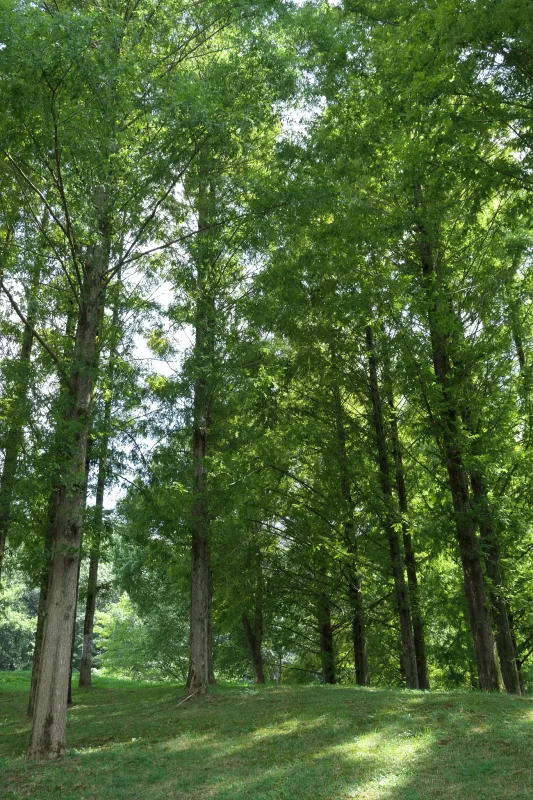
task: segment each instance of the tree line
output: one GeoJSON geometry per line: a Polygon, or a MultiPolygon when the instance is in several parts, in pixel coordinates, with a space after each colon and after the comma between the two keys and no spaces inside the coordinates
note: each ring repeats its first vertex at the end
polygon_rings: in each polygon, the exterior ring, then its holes
{"type": "Polygon", "coordinates": [[[363,3],[202,0],[18,3],[2,0],[0,21],[1,185],[0,215],[1,371],[0,576],[6,588],[16,575],[40,590],[29,709],[32,725],[29,759],[65,754],[78,599],[85,603],[79,683],[90,687],[102,558],[110,562],[114,582],[185,657],[188,698],[206,694],[217,673],[263,681],[290,672],[326,682],[393,683],[412,689],[457,685],[521,694],[526,689],[533,638],[529,598],[532,585],[531,212],[533,31],[528,4],[511,0],[363,3]],[[109,492],[120,495],[112,512],[105,506],[109,492]]]}

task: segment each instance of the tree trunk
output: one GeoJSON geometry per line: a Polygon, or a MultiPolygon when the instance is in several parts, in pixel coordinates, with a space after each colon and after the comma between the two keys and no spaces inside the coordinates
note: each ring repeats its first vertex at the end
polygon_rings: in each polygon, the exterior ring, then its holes
{"type": "MultiPolygon", "coordinates": [[[[333,394],[335,421],[338,450],[341,495],[343,499],[345,512],[344,531],[345,545],[352,558],[348,566],[348,594],[351,606],[352,616],[352,631],[354,654],[354,661],[357,685],[368,686],[370,682],[369,674],[362,581],[359,571],[358,556],[358,545],[354,522],[354,506],[351,490],[350,471],[346,443],[346,432],[344,420],[344,410],[339,387],[336,381],[333,387],[333,394]]],[[[332,348],[332,361],[335,366],[336,356],[334,348],[332,348]]]]}
{"type": "Polygon", "coordinates": [[[255,613],[253,626],[245,613],[242,617],[243,625],[249,647],[254,677],[254,682],[264,684],[265,680],[262,650],[263,628],[263,619],[261,609],[257,608],[255,613]]]}
{"type": "MultiPolygon", "coordinates": [[[[531,409],[531,366],[524,346],[521,326],[517,311],[517,304],[512,304],[510,308],[511,331],[518,359],[520,372],[519,395],[521,401],[524,424],[524,431],[522,439],[523,446],[525,450],[530,448],[532,441],[533,421],[531,409]]],[[[516,663],[521,694],[525,694],[525,685],[522,670],[522,661],[517,658],[516,663]]],[[[512,614],[509,619],[513,641],[514,652],[518,653],[512,614]]]]}
{"type": "Polygon", "coordinates": [[[66,728],[67,694],[70,664],[72,626],[76,610],[76,592],[81,539],[86,476],[86,464],[92,392],[97,370],[99,326],[104,302],[105,274],[108,262],[110,233],[103,207],[105,206],[105,191],[98,192],[97,205],[102,215],[101,235],[103,243],[91,247],[80,271],[83,275],[79,300],[79,310],[73,354],[67,378],[68,404],[64,412],[63,443],[60,465],[60,484],[52,529],[52,550],[46,607],[34,708],[31,739],[28,755],[30,759],[53,758],[66,753],[66,728]]]}
{"type": "MultiPolygon", "coordinates": [[[[73,703],[72,687],[73,665],[74,653],[76,634],[76,620],[79,591],[79,584],[81,565],[81,555],[82,543],[80,538],[80,547],[78,557],[78,567],[76,585],[76,592],[75,599],[74,614],[72,626],[69,670],[69,674],[67,692],[67,707],[70,707],[73,703]]],[[[84,510],[86,503],[86,492],[85,494],[84,510]]]]}
{"type": "Polygon", "coordinates": [[[435,378],[441,392],[441,399],[434,413],[437,421],[447,469],[455,517],[456,531],[463,571],[469,619],[473,640],[480,687],[485,690],[499,690],[498,669],[494,653],[495,649],[489,610],[487,605],[481,561],[479,541],[476,535],[469,490],[468,477],[464,464],[457,401],[453,388],[453,373],[450,350],[450,335],[453,331],[454,322],[445,288],[441,286],[434,262],[432,249],[426,229],[422,225],[418,229],[421,238],[419,242],[421,263],[428,306],[428,318],[435,378]]]}
{"type": "Polygon", "coordinates": [[[404,567],[400,543],[396,525],[398,516],[395,509],[383,419],[382,403],[380,394],[372,328],[367,325],[366,332],[366,340],[369,368],[369,384],[372,406],[380,485],[385,512],[383,522],[389,545],[400,626],[403,668],[407,688],[419,688],[416,655],[408,592],[405,580],[404,567]]]}
{"type": "Polygon", "coordinates": [[[361,579],[358,574],[352,573],[349,579],[348,590],[352,613],[352,636],[356,677],[356,684],[362,686],[370,686],[370,680],[368,663],[367,644],[365,629],[365,619],[361,579]]]}
{"type": "MultiPolygon", "coordinates": [[[[56,472],[54,472],[50,493],[43,540],[44,544],[43,551],[37,624],[32,664],[32,671],[30,693],[27,712],[29,717],[33,716],[35,693],[37,684],[41,649],[46,607],[52,548],[52,531],[59,494],[59,489],[56,472]]],[[[61,446],[62,430],[58,422],[54,435],[54,442],[50,450],[50,460],[54,463],[58,463],[61,446]]],[[[65,330],[65,341],[69,342],[75,331],[74,305],[69,308],[65,330]]],[[[66,400],[68,393],[68,386],[60,375],[60,389],[57,413],[59,415],[63,404],[66,400]]],[[[70,357],[71,353],[64,353],[70,357]]]]}
{"type": "MultiPolygon", "coordinates": [[[[23,431],[27,416],[26,410],[28,389],[31,370],[31,355],[33,343],[33,333],[30,327],[25,326],[23,330],[18,363],[18,373],[12,395],[13,416],[5,437],[4,458],[0,479],[0,585],[9,527],[16,479],[17,465],[20,451],[23,441],[23,431]]],[[[32,326],[35,321],[35,311],[36,295],[40,278],[40,269],[37,263],[32,279],[32,283],[28,296],[27,318],[32,326]]],[[[45,224],[45,216],[41,224],[45,224]]]]}
{"type": "Polygon", "coordinates": [[[388,380],[388,400],[390,408],[390,433],[395,467],[396,489],[402,522],[402,533],[410,606],[412,615],[414,643],[416,658],[419,688],[425,690],[430,690],[429,675],[425,642],[423,617],[421,609],[416,560],[412,538],[408,523],[408,504],[401,446],[399,437],[397,417],[395,411],[393,391],[390,374],[388,380]]]}
{"type": "Polygon", "coordinates": [[[209,532],[210,526],[208,492],[208,468],[207,464],[212,388],[212,375],[214,352],[214,300],[212,294],[208,227],[210,216],[209,210],[213,199],[213,189],[201,181],[198,191],[197,206],[198,212],[197,291],[194,356],[195,374],[193,412],[193,440],[192,451],[193,471],[191,587],[190,616],[190,653],[187,689],[189,694],[205,695],[214,679],[212,647],[212,581],[209,550],[209,532]]]}
{"type": "Polygon", "coordinates": [[[85,616],[84,619],[83,642],[82,656],[80,665],[79,682],[79,687],[90,687],[92,684],[92,660],[94,617],[96,607],[97,589],[97,583],[100,549],[100,539],[98,536],[91,548],[85,616]]]}
{"type": "Polygon", "coordinates": [[[43,634],[46,611],[46,603],[50,573],[52,546],[52,528],[55,515],[55,509],[58,499],[58,489],[53,489],[50,495],[44,540],[43,557],[43,564],[41,573],[40,590],[36,631],[32,664],[32,671],[30,693],[27,712],[29,717],[33,717],[36,690],[38,679],[43,634]]]}
{"type": "Polygon", "coordinates": [[[474,512],[478,523],[483,549],[486,572],[490,582],[489,591],[490,605],[496,633],[496,642],[503,682],[506,689],[509,693],[521,694],[520,680],[517,665],[517,659],[507,602],[505,595],[505,584],[502,569],[497,535],[484,481],[480,473],[474,470],[470,470],[470,477],[474,502],[474,512]]]}
{"type": "MultiPolygon", "coordinates": [[[[113,308],[111,335],[106,380],[107,392],[104,404],[103,425],[103,430],[98,461],[98,471],[95,502],[95,531],[90,550],[90,558],[85,615],[84,620],[82,654],[79,677],[79,687],[92,687],[92,660],[94,633],[94,620],[98,588],[97,583],[103,527],[104,501],[107,473],[111,418],[113,402],[113,386],[115,370],[119,316],[119,303],[116,299],[113,308]]],[[[121,274],[119,270],[116,280],[120,281],[121,274]]]]}
{"type": "Polygon", "coordinates": [[[335,667],[335,659],[330,605],[326,596],[320,593],[317,602],[317,617],[319,632],[320,653],[321,659],[323,679],[326,684],[336,684],[335,667]]]}

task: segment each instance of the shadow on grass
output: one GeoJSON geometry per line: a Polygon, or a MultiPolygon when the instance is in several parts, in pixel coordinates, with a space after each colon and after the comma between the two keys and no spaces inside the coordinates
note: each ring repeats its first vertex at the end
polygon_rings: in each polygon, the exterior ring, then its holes
{"type": "Polygon", "coordinates": [[[532,700],[469,693],[429,694],[338,687],[252,690],[223,690],[209,699],[180,704],[180,688],[168,686],[138,686],[121,684],[76,692],[76,705],[69,713],[69,743],[76,754],[57,763],[34,765],[17,758],[26,748],[29,727],[24,718],[25,695],[16,698],[8,715],[2,708],[1,721],[13,726],[5,740],[7,800],[60,798],[64,800],[236,800],[343,800],[350,798],[370,800],[532,800],[533,782],[530,772],[533,710],[532,700]]]}

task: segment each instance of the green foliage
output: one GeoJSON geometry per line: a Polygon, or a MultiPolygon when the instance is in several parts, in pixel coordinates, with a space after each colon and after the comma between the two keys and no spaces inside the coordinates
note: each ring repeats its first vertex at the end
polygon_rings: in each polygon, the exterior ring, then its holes
{"type": "Polygon", "coordinates": [[[10,580],[0,591],[0,670],[25,670],[31,667],[33,651],[33,645],[38,597],[36,592],[28,589],[21,580],[10,580]]]}
{"type": "Polygon", "coordinates": [[[127,596],[123,595],[118,602],[108,606],[105,611],[97,611],[95,622],[96,648],[100,654],[97,658],[95,666],[99,667],[103,675],[149,680],[185,680],[188,666],[188,655],[187,650],[188,638],[187,619],[183,609],[178,609],[161,604],[149,614],[141,619],[127,596]]]}

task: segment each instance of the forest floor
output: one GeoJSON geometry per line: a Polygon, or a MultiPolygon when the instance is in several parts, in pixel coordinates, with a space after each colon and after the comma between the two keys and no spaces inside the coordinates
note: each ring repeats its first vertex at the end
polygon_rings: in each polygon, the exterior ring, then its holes
{"type": "Polygon", "coordinates": [[[25,715],[29,684],[26,673],[0,673],[0,796],[5,800],[218,800],[506,800],[533,800],[533,699],[468,692],[429,693],[343,687],[217,687],[209,698],[183,702],[183,687],[98,678],[92,690],[76,690],[68,724],[69,755],[53,763],[27,763],[24,759],[30,727],[25,715]]]}

